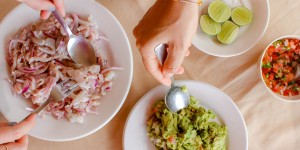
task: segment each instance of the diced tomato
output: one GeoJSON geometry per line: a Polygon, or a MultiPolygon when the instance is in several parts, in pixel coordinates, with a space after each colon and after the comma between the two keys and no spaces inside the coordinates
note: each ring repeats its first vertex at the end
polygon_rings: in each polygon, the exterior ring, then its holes
{"type": "Polygon", "coordinates": [[[267,56],[263,58],[263,63],[266,64],[267,64],[267,63],[272,61],[272,57],[268,56],[267,56]]]}
{"type": "Polygon", "coordinates": [[[269,79],[271,82],[274,78],[274,73],[271,73],[269,76],[269,79]]]}
{"type": "Polygon", "coordinates": [[[288,59],[289,61],[290,57],[288,53],[283,53],[285,54],[281,54],[283,58],[288,59]]]}
{"type": "Polygon", "coordinates": [[[293,93],[293,90],[289,89],[285,90],[283,94],[284,96],[288,96],[293,93]]]}
{"type": "Polygon", "coordinates": [[[293,80],[295,76],[294,75],[293,73],[288,73],[284,76],[286,77],[286,81],[288,81],[288,82],[293,80]]]}
{"type": "Polygon", "coordinates": [[[272,87],[276,87],[277,83],[274,79],[272,82],[272,87]]]}
{"type": "Polygon", "coordinates": [[[280,91],[280,90],[275,88],[271,89],[274,91],[272,92],[279,93],[280,91]]]}
{"type": "Polygon", "coordinates": [[[275,51],[275,47],[274,46],[270,46],[267,51],[269,55],[272,55],[275,51]]]}
{"type": "Polygon", "coordinates": [[[273,61],[277,61],[278,60],[278,56],[276,54],[272,54],[272,59],[273,61]]]}
{"type": "Polygon", "coordinates": [[[158,111],[158,110],[155,106],[152,110],[153,113],[154,111],[154,113],[158,111]]]}
{"type": "Polygon", "coordinates": [[[175,138],[173,135],[171,136],[167,139],[170,143],[175,143],[175,138]]]}
{"type": "Polygon", "coordinates": [[[262,68],[263,75],[264,74],[266,74],[270,72],[271,70],[271,68],[262,68]]]}
{"type": "Polygon", "coordinates": [[[285,67],[283,71],[286,73],[291,73],[293,70],[293,68],[289,66],[287,67],[285,67]]]}
{"type": "Polygon", "coordinates": [[[300,54],[300,48],[297,48],[295,51],[296,54],[300,54]]]}

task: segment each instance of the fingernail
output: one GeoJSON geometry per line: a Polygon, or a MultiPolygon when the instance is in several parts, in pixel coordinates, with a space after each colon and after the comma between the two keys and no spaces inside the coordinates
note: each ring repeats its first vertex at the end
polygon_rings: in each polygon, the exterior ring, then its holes
{"type": "Polygon", "coordinates": [[[10,122],[9,121],[8,126],[13,126],[17,124],[17,122],[10,122]]]}
{"type": "Polygon", "coordinates": [[[53,12],[56,8],[52,6],[51,5],[47,11],[49,12],[53,12]]]}

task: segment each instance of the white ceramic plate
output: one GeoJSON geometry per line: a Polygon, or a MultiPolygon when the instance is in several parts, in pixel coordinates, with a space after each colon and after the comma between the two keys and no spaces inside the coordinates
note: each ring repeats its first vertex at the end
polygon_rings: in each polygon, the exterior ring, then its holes
{"type": "MultiPolygon", "coordinates": [[[[244,6],[250,9],[253,13],[253,20],[251,24],[247,26],[240,27],[240,31],[238,36],[236,40],[232,43],[230,45],[226,45],[222,44],[217,40],[216,36],[210,36],[204,33],[199,25],[195,36],[192,43],[196,47],[200,50],[210,55],[221,57],[229,57],[239,55],[249,50],[256,45],[256,44],[261,38],[264,34],[267,28],[269,20],[270,13],[268,0],[223,0],[233,8],[239,6],[244,6]]],[[[207,9],[209,5],[213,0],[205,0],[201,6],[199,12],[200,16],[208,13],[207,9]]]]}
{"type": "MultiPolygon", "coordinates": [[[[224,93],[218,89],[208,84],[202,82],[194,81],[178,81],[178,85],[186,85],[190,94],[200,101],[199,103],[201,106],[211,110],[217,115],[217,122],[227,126],[228,130],[227,145],[228,150],[248,150],[248,139],[246,127],[244,120],[239,110],[232,100],[224,93]]],[[[154,144],[152,144],[147,136],[147,127],[146,123],[152,114],[151,108],[157,100],[163,99],[164,96],[168,89],[169,88],[165,86],[161,85],[150,91],[142,97],[139,101],[133,108],[127,120],[126,125],[124,129],[123,142],[123,146],[124,150],[155,150],[154,144]]]]}
{"type": "MultiPolygon", "coordinates": [[[[90,13],[98,25],[100,31],[104,32],[109,40],[111,51],[107,52],[111,64],[123,67],[124,71],[118,71],[114,83],[112,91],[101,100],[101,104],[98,108],[99,115],[88,115],[85,119],[84,123],[80,124],[75,123],[75,124],[70,123],[66,120],[56,120],[51,117],[53,116],[48,116],[44,119],[38,119],[36,125],[30,133],[30,135],[44,140],[55,141],[65,141],[78,139],[86,136],[100,129],[110,121],[118,111],[126,99],[132,81],[133,63],[131,49],[127,36],[122,27],[115,17],[104,7],[95,1],[87,0],[66,0],[65,3],[67,13],[76,13],[86,18],[90,13]]],[[[9,83],[3,79],[8,77],[8,69],[5,59],[5,51],[8,40],[20,27],[28,25],[39,18],[39,12],[33,10],[23,4],[20,4],[9,13],[2,21],[0,27],[0,93],[1,97],[0,102],[0,109],[3,115],[10,121],[19,121],[30,113],[24,109],[29,106],[30,106],[27,100],[26,100],[20,96],[13,96],[9,83]]]]}

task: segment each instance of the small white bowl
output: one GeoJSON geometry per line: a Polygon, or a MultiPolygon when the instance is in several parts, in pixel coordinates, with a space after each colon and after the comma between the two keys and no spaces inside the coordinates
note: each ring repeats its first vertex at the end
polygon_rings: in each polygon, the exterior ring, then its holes
{"type": "Polygon", "coordinates": [[[263,78],[261,66],[262,66],[262,61],[265,54],[265,53],[268,49],[274,42],[279,40],[288,38],[293,39],[299,39],[300,41],[300,36],[296,35],[286,35],[288,36],[283,36],[276,39],[271,42],[266,48],[263,52],[258,61],[259,61],[258,65],[259,73],[260,78],[265,88],[275,97],[280,100],[287,102],[299,102],[300,100],[300,94],[295,96],[284,96],[274,92],[267,86],[263,78]]]}
{"type": "MultiPolygon", "coordinates": [[[[240,27],[240,31],[238,36],[236,40],[232,43],[228,45],[222,44],[217,40],[216,36],[210,36],[204,33],[199,25],[195,36],[192,43],[198,49],[210,55],[221,57],[230,57],[239,55],[244,53],[254,47],[264,34],[267,28],[269,20],[270,15],[270,11],[269,4],[268,0],[245,0],[241,1],[237,0],[223,0],[232,8],[239,6],[244,6],[250,9],[253,13],[253,19],[252,23],[246,26],[240,27]]],[[[208,14],[207,9],[209,5],[213,0],[206,0],[200,7],[199,14],[202,15],[208,14]]]]}

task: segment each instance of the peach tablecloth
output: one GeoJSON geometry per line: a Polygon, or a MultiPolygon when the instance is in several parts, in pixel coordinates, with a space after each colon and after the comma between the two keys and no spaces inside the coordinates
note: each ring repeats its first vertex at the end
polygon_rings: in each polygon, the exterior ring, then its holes
{"type": "MultiPolygon", "coordinates": [[[[256,46],[246,53],[232,58],[220,58],[207,55],[191,46],[191,54],[185,59],[184,64],[186,71],[183,75],[174,77],[177,79],[187,79],[203,81],[211,84],[219,88],[229,95],[237,105],[242,113],[245,119],[249,136],[249,150],[295,150],[300,149],[300,103],[287,103],[276,99],[270,94],[269,94],[260,81],[257,71],[257,60],[267,44],[279,36],[291,34],[300,34],[300,0],[270,0],[271,15],[268,29],[262,39],[258,42],[256,46]]],[[[134,73],[133,80],[129,94],[123,106],[114,118],[103,128],[97,132],[89,136],[79,140],[67,142],[49,142],[30,137],[29,150],[113,150],[118,150],[122,149],[122,142],[123,130],[126,119],[130,111],[134,105],[145,93],[160,84],[146,72],[143,65],[138,51],[135,45],[135,40],[132,34],[132,30],[146,11],[152,4],[155,0],[97,0],[110,10],[119,20],[123,26],[129,38],[133,50],[134,66],[134,73]]],[[[19,3],[14,0],[0,0],[0,20],[14,7],[19,3]]],[[[5,119],[0,116],[1,120],[5,119]]]]}

